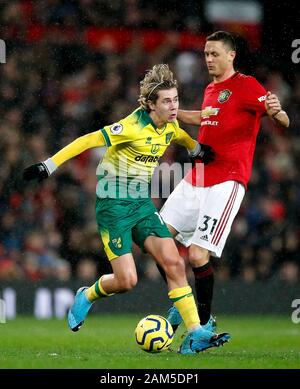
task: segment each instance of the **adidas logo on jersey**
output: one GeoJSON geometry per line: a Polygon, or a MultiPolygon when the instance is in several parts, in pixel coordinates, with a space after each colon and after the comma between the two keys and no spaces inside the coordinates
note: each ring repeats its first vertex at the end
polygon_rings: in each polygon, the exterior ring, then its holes
{"type": "Polygon", "coordinates": [[[206,235],[202,236],[199,238],[206,241],[208,241],[208,236],[206,235]]]}

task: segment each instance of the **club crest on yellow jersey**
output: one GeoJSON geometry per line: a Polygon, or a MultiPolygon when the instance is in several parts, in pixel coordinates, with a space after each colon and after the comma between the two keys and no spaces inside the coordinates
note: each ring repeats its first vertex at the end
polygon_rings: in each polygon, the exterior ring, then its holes
{"type": "Polygon", "coordinates": [[[172,136],[174,133],[172,132],[168,133],[166,135],[166,144],[169,144],[171,140],[172,136]]]}

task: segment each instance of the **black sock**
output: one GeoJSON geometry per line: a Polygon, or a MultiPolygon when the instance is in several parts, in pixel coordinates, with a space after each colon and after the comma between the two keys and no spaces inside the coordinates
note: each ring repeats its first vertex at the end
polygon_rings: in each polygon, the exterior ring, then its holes
{"type": "Polygon", "coordinates": [[[158,270],[165,282],[167,282],[166,274],[162,267],[158,264],[156,264],[158,270]]]}
{"type": "Polygon", "coordinates": [[[202,266],[193,269],[194,274],[195,278],[195,287],[198,304],[198,309],[200,320],[201,325],[205,325],[208,321],[210,317],[211,313],[211,307],[213,295],[214,275],[212,266],[209,261],[208,263],[202,266]]]}

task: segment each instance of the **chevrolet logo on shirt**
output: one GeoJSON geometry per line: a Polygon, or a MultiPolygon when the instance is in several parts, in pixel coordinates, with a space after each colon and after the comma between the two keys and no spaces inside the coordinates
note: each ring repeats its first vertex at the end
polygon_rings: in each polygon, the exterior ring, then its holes
{"type": "Polygon", "coordinates": [[[211,116],[216,116],[218,114],[219,110],[219,108],[214,108],[210,106],[206,107],[201,111],[201,118],[209,118],[211,116]]]}

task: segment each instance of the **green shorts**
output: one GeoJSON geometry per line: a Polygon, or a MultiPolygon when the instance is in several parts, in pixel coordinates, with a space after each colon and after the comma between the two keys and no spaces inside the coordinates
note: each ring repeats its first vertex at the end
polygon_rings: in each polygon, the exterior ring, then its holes
{"type": "Polygon", "coordinates": [[[126,200],[105,198],[101,199],[97,197],[96,204],[96,218],[99,232],[101,236],[107,256],[110,261],[122,255],[132,252],[132,242],[134,242],[144,251],[144,243],[147,237],[152,235],[159,237],[172,237],[166,225],[163,221],[152,201],[151,198],[135,200],[126,200]]]}

